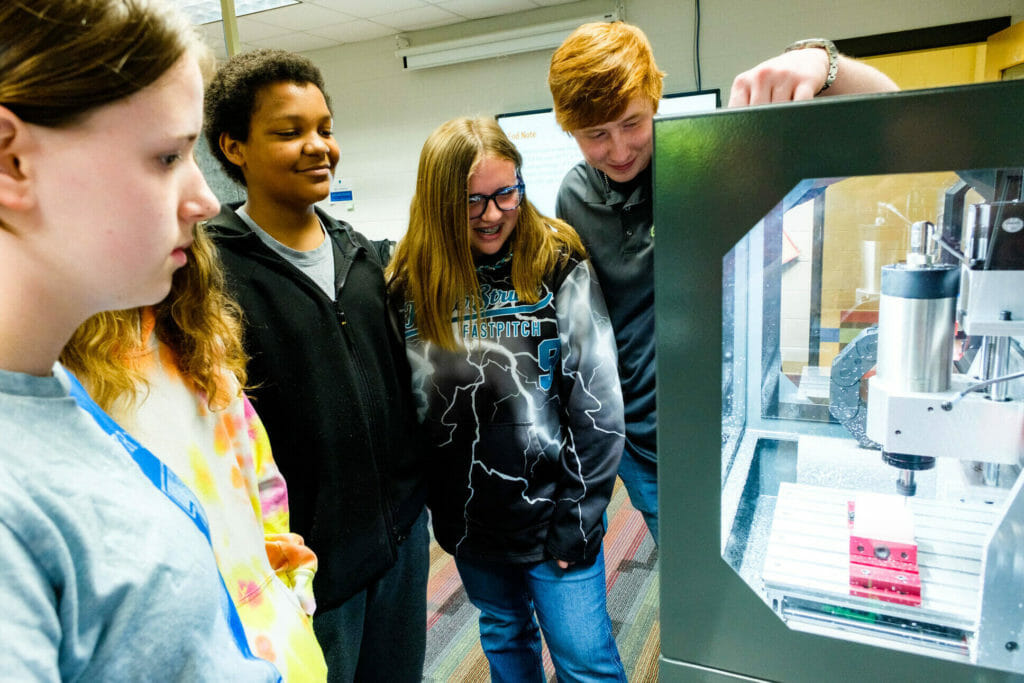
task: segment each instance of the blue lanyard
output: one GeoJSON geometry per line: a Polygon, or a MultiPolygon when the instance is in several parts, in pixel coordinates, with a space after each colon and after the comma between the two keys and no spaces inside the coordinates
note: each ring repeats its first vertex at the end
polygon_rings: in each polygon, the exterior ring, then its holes
{"type": "MultiPolygon", "coordinates": [[[[91,415],[101,429],[116,439],[125,449],[148,479],[184,512],[188,515],[203,534],[212,547],[209,525],[202,507],[190,490],[157,456],[143,446],[101,409],[85,391],[81,384],[70,372],[66,372],[70,385],[70,395],[82,409],[91,415]]],[[[222,607],[227,617],[232,635],[243,656],[248,659],[261,660],[251,652],[240,618],[221,575],[218,570],[222,591],[222,607]]]]}

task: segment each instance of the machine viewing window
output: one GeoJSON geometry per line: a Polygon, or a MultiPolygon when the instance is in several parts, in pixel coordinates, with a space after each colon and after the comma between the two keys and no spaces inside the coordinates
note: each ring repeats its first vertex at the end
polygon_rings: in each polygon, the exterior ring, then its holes
{"type": "Polygon", "coordinates": [[[1020,474],[1024,447],[1024,215],[1021,168],[804,180],[727,254],[723,262],[722,557],[791,629],[999,669],[1002,655],[1024,645],[1015,641],[1024,612],[1020,592],[1024,563],[1024,498],[1020,474]]]}

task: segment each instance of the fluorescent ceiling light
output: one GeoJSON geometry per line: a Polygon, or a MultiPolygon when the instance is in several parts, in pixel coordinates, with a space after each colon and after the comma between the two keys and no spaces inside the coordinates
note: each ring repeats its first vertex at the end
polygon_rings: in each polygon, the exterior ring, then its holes
{"type": "MultiPolygon", "coordinates": [[[[570,33],[582,24],[597,21],[614,21],[618,19],[618,11],[612,11],[603,15],[586,17],[485,34],[419,46],[402,45],[395,54],[402,58],[406,69],[415,70],[553,48],[559,46],[570,33]]],[[[400,44],[408,42],[400,36],[400,44]]]]}
{"type": "MultiPolygon", "coordinates": [[[[222,17],[220,0],[180,0],[178,5],[191,20],[193,24],[198,25],[221,21],[222,17]]],[[[299,4],[299,0],[235,0],[235,16],[241,16],[296,4],[299,4]]]]}

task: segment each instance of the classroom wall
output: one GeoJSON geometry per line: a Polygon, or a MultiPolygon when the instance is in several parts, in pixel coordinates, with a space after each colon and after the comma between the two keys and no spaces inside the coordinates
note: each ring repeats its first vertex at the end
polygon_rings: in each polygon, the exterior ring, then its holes
{"type": "MultiPolygon", "coordinates": [[[[342,151],[337,177],[351,179],[354,201],[322,204],[331,214],[349,222],[372,239],[399,239],[405,231],[409,203],[413,194],[419,150],[428,134],[440,123],[455,116],[522,111],[552,106],[545,79],[551,52],[539,52],[418,71],[404,71],[392,37],[304,53],[322,68],[335,110],[335,131],[342,151]]],[[[703,88],[720,88],[724,103],[734,74],[778,53],[789,43],[801,38],[822,36],[839,39],[1004,16],[1024,21],[1024,0],[757,0],[703,0],[701,23],[701,70],[703,88]]],[[[624,4],[626,21],[639,25],[650,37],[660,67],[666,72],[666,92],[693,91],[697,86],[693,55],[695,14],[693,1],[627,0],[624,4]]],[[[413,45],[452,38],[470,31],[491,30],[585,14],[599,14],[615,5],[613,0],[586,0],[574,4],[545,8],[521,17],[516,15],[473,22],[467,27],[445,27],[409,34],[413,45]]]]}

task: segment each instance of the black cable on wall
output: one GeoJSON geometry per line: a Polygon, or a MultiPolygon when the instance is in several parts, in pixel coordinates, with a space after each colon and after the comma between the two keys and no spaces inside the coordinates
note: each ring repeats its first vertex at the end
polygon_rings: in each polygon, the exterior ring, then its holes
{"type": "Polygon", "coordinates": [[[694,38],[694,62],[696,86],[696,91],[702,91],[701,61],[700,54],[701,15],[701,11],[700,0],[695,0],[695,15],[694,38]]]}

